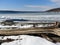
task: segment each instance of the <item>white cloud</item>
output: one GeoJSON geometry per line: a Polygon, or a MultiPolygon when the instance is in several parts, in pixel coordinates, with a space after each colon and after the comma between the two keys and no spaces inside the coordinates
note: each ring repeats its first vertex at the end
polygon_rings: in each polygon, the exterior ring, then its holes
{"type": "Polygon", "coordinates": [[[52,6],[48,6],[40,5],[25,5],[25,7],[37,9],[37,8],[43,11],[54,8],[52,6]]]}
{"type": "Polygon", "coordinates": [[[49,0],[55,4],[55,5],[60,6],[60,0],[49,0]]]}
{"type": "Polygon", "coordinates": [[[52,8],[50,6],[46,6],[38,5],[26,5],[25,7],[37,8],[52,8]]]}
{"type": "Polygon", "coordinates": [[[60,0],[50,0],[53,2],[57,2],[55,3],[60,2],[60,0]]]}

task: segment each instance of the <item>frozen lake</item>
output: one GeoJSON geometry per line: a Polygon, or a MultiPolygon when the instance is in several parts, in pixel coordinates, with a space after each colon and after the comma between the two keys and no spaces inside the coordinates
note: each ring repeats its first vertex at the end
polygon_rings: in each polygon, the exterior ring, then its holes
{"type": "Polygon", "coordinates": [[[36,13],[38,14],[34,13],[21,13],[19,14],[0,14],[0,19],[4,19],[6,18],[10,19],[8,18],[17,19],[22,19],[35,20],[55,20],[58,21],[56,20],[60,21],[60,15],[58,14],[53,15],[55,14],[42,14],[36,13]]]}

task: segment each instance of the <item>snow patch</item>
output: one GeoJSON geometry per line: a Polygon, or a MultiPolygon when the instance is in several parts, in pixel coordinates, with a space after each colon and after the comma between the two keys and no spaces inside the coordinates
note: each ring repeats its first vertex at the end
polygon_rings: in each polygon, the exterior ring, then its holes
{"type": "Polygon", "coordinates": [[[8,38],[19,39],[23,39],[21,40],[17,40],[7,43],[9,42],[2,43],[2,45],[60,45],[60,43],[56,43],[56,44],[49,41],[43,38],[34,36],[24,35],[20,35],[18,36],[13,36],[9,37],[11,36],[4,37],[5,39],[8,38]]]}

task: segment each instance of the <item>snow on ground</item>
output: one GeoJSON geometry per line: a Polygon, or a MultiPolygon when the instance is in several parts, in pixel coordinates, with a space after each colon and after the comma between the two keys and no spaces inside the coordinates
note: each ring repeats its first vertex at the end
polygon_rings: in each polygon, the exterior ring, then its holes
{"type": "Polygon", "coordinates": [[[1,36],[0,39],[1,40],[6,40],[7,38],[12,39],[19,39],[21,37],[19,36],[3,36],[5,37],[1,36]],[[3,38],[2,39],[2,37],[3,37],[3,38]]]}
{"type": "Polygon", "coordinates": [[[10,36],[12,37],[8,36],[6,37],[5,35],[4,39],[8,38],[17,39],[23,39],[21,40],[14,40],[16,41],[2,43],[1,45],[60,45],[60,43],[56,43],[56,44],[49,41],[43,38],[34,36],[24,35],[21,35],[17,36],[10,36]]]}
{"type": "MultiPolygon", "coordinates": [[[[56,45],[54,43],[47,41],[47,40],[40,37],[30,36],[24,36],[23,40],[21,40],[21,44],[24,45],[46,45],[44,44],[49,45],[56,45]],[[43,41],[44,41],[44,42],[43,43],[43,41]]],[[[21,39],[23,37],[22,35],[21,39]]]]}
{"type": "Polygon", "coordinates": [[[6,36],[2,39],[7,39],[7,38],[14,39],[18,39],[20,37],[18,36],[8,36],[6,37],[6,36]]]}
{"type": "Polygon", "coordinates": [[[32,25],[26,25],[22,26],[19,26],[19,28],[30,28],[34,26],[32,25]]]}
{"type": "Polygon", "coordinates": [[[57,41],[56,45],[60,45],[59,41],[58,43],[57,41]]]}
{"type": "Polygon", "coordinates": [[[20,41],[18,40],[17,41],[9,42],[3,43],[0,45],[20,45],[20,41]]]}
{"type": "Polygon", "coordinates": [[[2,40],[2,37],[4,36],[0,36],[0,40],[2,40]]]}

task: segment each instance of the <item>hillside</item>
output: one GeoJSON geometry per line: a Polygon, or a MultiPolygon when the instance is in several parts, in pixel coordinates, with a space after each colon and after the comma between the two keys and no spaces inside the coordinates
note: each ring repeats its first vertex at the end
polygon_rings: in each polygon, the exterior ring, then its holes
{"type": "Polygon", "coordinates": [[[45,12],[60,12],[60,8],[55,8],[53,9],[48,10],[45,12]]]}

